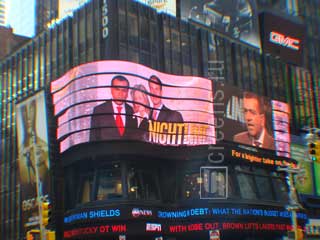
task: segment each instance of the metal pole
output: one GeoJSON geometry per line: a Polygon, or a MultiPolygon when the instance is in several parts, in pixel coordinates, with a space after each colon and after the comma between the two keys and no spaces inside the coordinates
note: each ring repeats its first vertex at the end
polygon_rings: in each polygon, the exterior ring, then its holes
{"type": "Polygon", "coordinates": [[[296,210],[294,209],[293,208],[291,218],[294,229],[294,234],[295,240],[299,239],[298,238],[297,219],[296,210]]]}
{"type": "Polygon", "coordinates": [[[297,201],[296,194],[296,190],[294,186],[293,175],[294,174],[300,173],[302,170],[299,168],[284,167],[280,167],[276,170],[286,172],[287,174],[287,178],[286,176],[288,186],[289,188],[289,194],[288,192],[289,198],[289,205],[287,206],[287,210],[291,212],[291,220],[294,233],[294,239],[297,240],[298,238],[298,231],[297,216],[296,212],[297,210],[302,208],[298,202],[297,201]]]}
{"type": "Polygon", "coordinates": [[[289,194],[290,192],[290,200],[289,198],[290,204],[289,208],[290,207],[292,206],[291,211],[291,219],[293,227],[294,235],[294,239],[297,240],[298,238],[298,233],[297,216],[296,212],[297,208],[294,206],[297,204],[294,198],[295,198],[296,194],[295,196],[296,193],[293,182],[293,174],[292,172],[288,172],[290,185],[290,189],[289,194]]]}

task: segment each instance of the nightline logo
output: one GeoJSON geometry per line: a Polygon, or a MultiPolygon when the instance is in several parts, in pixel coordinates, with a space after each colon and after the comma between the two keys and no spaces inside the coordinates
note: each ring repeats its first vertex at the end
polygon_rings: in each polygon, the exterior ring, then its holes
{"type": "Polygon", "coordinates": [[[283,35],[283,34],[273,31],[271,33],[270,31],[270,36],[269,41],[275,44],[292,49],[293,50],[298,51],[300,48],[300,40],[295,38],[292,38],[288,36],[283,35]]]}

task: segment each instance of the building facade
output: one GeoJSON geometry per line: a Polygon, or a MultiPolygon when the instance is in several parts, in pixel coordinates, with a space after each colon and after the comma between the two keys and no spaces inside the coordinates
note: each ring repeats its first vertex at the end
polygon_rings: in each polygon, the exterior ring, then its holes
{"type": "MultiPolygon", "coordinates": [[[[184,1],[177,1],[177,17],[161,14],[145,5],[130,0],[106,1],[93,0],[84,5],[71,16],[50,29],[43,31],[20,49],[1,61],[1,152],[0,233],[1,239],[23,239],[28,228],[23,221],[23,186],[19,172],[20,162],[18,140],[17,106],[43,89],[46,95],[48,123],[47,131],[49,151],[51,184],[50,199],[53,205],[53,216],[49,227],[56,230],[58,239],[98,239],[105,237],[112,239],[155,239],[160,236],[166,239],[207,239],[220,229],[221,238],[254,239],[281,239],[290,229],[290,213],[284,208],[288,203],[288,189],[284,174],[277,171],[277,162],[296,165],[296,161],[269,149],[251,147],[233,142],[231,138],[217,141],[216,145],[184,146],[177,147],[156,145],[139,141],[117,141],[87,142],[71,147],[61,154],[62,139],[58,138],[59,121],[54,98],[53,82],[72,70],[70,81],[77,81],[85,72],[81,72],[81,66],[103,60],[118,60],[138,64],[164,74],[201,77],[212,80],[212,89],[218,89],[221,84],[226,85],[289,104],[291,113],[290,134],[300,135],[300,130],[306,126],[313,128],[319,127],[319,53],[317,30],[320,7],[315,0],[299,1],[297,5],[285,1],[274,4],[268,1],[257,1],[255,5],[259,11],[287,12],[287,20],[299,24],[305,24],[307,30],[303,47],[301,66],[254,46],[243,40],[237,31],[246,33],[247,27],[257,24],[244,18],[244,24],[233,28],[233,33],[227,32],[232,21],[226,18],[218,25],[203,24],[199,19],[183,19],[183,9],[187,9],[190,17],[199,6],[183,6],[184,1]],[[227,167],[228,173],[224,185],[228,190],[228,195],[220,194],[220,199],[200,199],[199,192],[204,180],[199,169],[203,167],[227,167]],[[216,163],[214,156],[221,152],[226,160],[216,163]]],[[[314,191],[309,197],[314,205],[308,207],[307,212],[299,211],[298,222],[301,227],[305,225],[309,210],[315,217],[320,198],[314,191]]],[[[218,6],[206,5],[207,12],[196,15],[211,17],[218,6]]],[[[219,172],[214,172],[218,185],[223,183],[219,172]]]]}
{"type": "Polygon", "coordinates": [[[1,36],[0,45],[2,46],[0,52],[0,59],[3,59],[8,55],[21,46],[29,39],[24,37],[18,36],[14,34],[13,35],[13,30],[12,28],[4,27],[0,27],[0,32],[1,36]]]}

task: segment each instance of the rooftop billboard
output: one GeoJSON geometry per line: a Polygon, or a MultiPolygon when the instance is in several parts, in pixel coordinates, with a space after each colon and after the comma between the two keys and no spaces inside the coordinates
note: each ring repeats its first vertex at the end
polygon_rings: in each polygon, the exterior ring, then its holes
{"type": "Polygon", "coordinates": [[[157,12],[163,12],[171,15],[176,16],[176,0],[133,0],[140,3],[142,3],[153,8],[157,10],[157,12]]]}
{"type": "Polygon", "coordinates": [[[181,18],[186,20],[195,22],[203,25],[223,34],[225,34],[232,38],[242,41],[255,47],[260,48],[259,24],[258,19],[258,13],[255,1],[253,0],[217,0],[213,1],[203,0],[183,0],[181,3],[181,18]]]}

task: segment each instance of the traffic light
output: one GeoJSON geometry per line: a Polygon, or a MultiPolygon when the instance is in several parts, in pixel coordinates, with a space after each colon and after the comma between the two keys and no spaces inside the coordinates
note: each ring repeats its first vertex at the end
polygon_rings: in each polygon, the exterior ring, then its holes
{"type": "Polygon", "coordinates": [[[40,240],[40,230],[38,229],[31,229],[33,230],[29,230],[26,235],[26,240],[40,240]]]}
{"type": "Polygon", "coordinates": [[[315,161],[320,162],[320,142],[318,141],[313,142],[309,143],[309,154],[310,156],[312,161],[315,161]]]}
{"type": "Polygon", "coordinates": [[[47,226],[49,224],[51,215],[51,204],[48,202],[42,202],[42,224],[43,226],[47,226]]]}
{"type": "Polygon", "coordinates": [[[304,233],[302,229],[300,228],[298,228],[297,231],[297,240],[303,240],[304,238],[304,233]]]}
{"type": "Polygon", "coordinates": [[[320,162],[320,141],[319,139],[316,143],[315,151],[317,152],[315,152],[316,160],[319,164],[320,162]]]}
{"type": "Polygon", "coordinates": [[[46,240],[55,240],[55,231],[47,231],[46,234],[46,240]]]}

